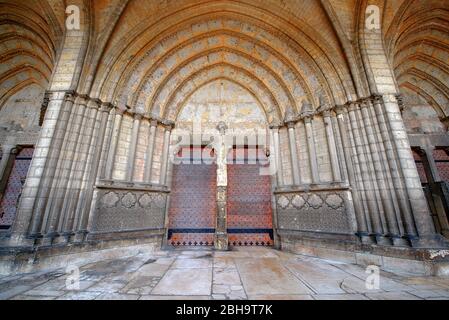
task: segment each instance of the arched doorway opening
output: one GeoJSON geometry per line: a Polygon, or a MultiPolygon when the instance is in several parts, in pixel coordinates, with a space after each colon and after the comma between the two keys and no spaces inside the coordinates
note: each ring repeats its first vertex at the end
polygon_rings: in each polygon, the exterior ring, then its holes
{"type": "Polygon", "coordinates": [[[268,148],[266,115],[255,95],[241,85],[226,79],[217,79],[205,85],[192,94],[179,113],[172,139],[178,143],[175,147],[177,151],[172,168],[172,180],[167,239],[168,244],[172,246],[209,246],[216,245],[217,232],[221,229],[224,220],[227,246],[268,246],[273,245],[272,198],[271,176],[262,169],[270,165],[267,155],[268,148]],[[225,164],[220,166],[220,150],[224,150],[225,164]],[[220,133],[216,128],[222,124],[227,128],[220,133]]]}

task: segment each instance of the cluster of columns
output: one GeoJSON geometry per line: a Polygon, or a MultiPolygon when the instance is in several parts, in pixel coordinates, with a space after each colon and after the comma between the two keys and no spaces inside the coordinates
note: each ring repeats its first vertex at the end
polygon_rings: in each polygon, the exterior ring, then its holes
{"type": "MultiPolygon", "coordinates": [[[[297,144],[297,126],[298,122],[303,122],[305,130],[311,179],[313,184],[319,184],[323,182],[320,179],[317,157],[317,152],[314,137],[313,120],[315,116],[319,115],[323,116],[325,127],[326,138],[328,143],[328,151],[330,158],[330,163],[332,174],[332,182],[343,182],[342,167],[342,157],[337,148],[337,138],[335,135],[333,118],[335,117],[330,108],[323,104],[318,110],[314,111],[309,103],[305,102],[298,117],[290,117],[284,122],[287,128],[288,140],[288,145],[290,156],[290,161],[292,169],[292,178],[294,186],[299,186],[304,184],[301,178],[301,173],[299,163],[299,152],[297,144]]],[[[284,180],[282,164],[280,157],[281,152],[280,147],[280,130],[281,126],[271,126],[271,137],[275,151],[276,156],[274,160],[276,163],[277,169],[276,180],[279,187],[287,185],[284,180]]]]}
{"type": "MultiPolygon", "coordinates": [[[[20,217],[30,216],[30,221],[27,232],[29,237],[43,245],[49,245],[54,242],[83,241],[87,232],[87,225],[90,208],[92,186],[96,178],[101,148],[103,144],[108,117],[112,105],[72,92],[52,92],[49,96],[48,106],[42,131],[30,169],[29,181],[25,185],[23,194],[25,198],[19,209],[20,217]]],[[[17,225],[21,227],[26,225],[17,225]]]]}
{"type": "Polygon", "coordinates": [[[170,122],[165,122],[147,117],[144,115],[125,109],[114,108],[111,113],[111,127],[108,131],[109,143],[106,145],[107,149],[103,153],[107,155],[104,160],[104,173],[100,176],[106,181],[114,181],[114,170],[116,162],[117,152],[118,146],[120,142],[120,136],[122,132],[122,126],[124,114],[129,112],[133,117],[133,123],[129,147],[129,151],[127,155],[127,164],[124,182],[132,183],[135,182],[136,168],[136,156],[139,138],[140,130],[143,121],[149,121],[149,130],[148,143],[146,150],[143,181],[138,182],[151,185],[152,181],[154,154],[157,136],[157,130],[159,126],[164,128],[159,186],[167,186],[167,177],[171,134],[174,124],[170,122]]]}
{"type": "MultiPolygon", "coordinates": [[[[122,110],[109,103],[104,103],[97,99],[92,99],[84,95],[79,95],[74,92],[47,92],[46,112],[41,133],[30,168],[28,178],[25,184],[17,217],[13,229],[12,242],[48,245],[56,243],[83,242],[88,234],[91,213],[93,209],[96,183],[100,180],[111,179],[122,119],[123,115],[128,110],[122,110]]],[[[129,156],[129,179],[133,174],[133,162],[141,116],[136,114],[129,156]]],[[[166,133],[164,137],[164,151],[165,165],[162,165],[161,184],[165,184],[171,126],[166,126],[166,133]]],[[[151,136],[147,155],[152,155],[156,136],[157,121],[151,121],[151,136]]],[[[151,159],[146,165],[146,179],[151,178],[151,159]]],[[[0,167],[6,167],[8,157],[3,157],[0,167]]]]}
{"type": "MultiPolygon", "coordinates": [[[[296,127],[297,121],[303,121],[304,125],[309,156],[312,184],[320,183],[316,149],[313,136],[313,118],[317,115],[323,116],[333,178],[334,182],[348,182],[352,190],[355,218],[357,225],[357,233],[363,243],[402,246],[427,246],[435,242],[437,238],[417,173],[396,97],[391,95],[374,96],[334,107],[323,104],[315,111],[308,102],[304,103],[299,117],[286,120],[292,171],[293,185],[297,186],[302,185],[297,143],[296,127]],[[337,144],[337,138],[341,143],[337,144]]],[[[276,178],[278,186],[284,186],[281,160],[280,162],[279,129],[273,128],[272,138],[274,142],[278,171],[276,178]]]]}

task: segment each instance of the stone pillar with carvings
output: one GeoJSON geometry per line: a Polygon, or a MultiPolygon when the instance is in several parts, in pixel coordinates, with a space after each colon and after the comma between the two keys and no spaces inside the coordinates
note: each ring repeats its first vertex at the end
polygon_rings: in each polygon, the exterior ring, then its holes
{"type": "Polygon", "coordinates": [[[217,206],[216,227],[214,244],[216,250],[221,250],[223,251],[228,250],[227,217],[227,188],[228,184],[227,167],[227,163],[226,159],[228,150],[225,141],[225,136],[227,128],[226,123],[220,123],[217,128],[219,132],[219,137],[217,147],[217,206]]]}

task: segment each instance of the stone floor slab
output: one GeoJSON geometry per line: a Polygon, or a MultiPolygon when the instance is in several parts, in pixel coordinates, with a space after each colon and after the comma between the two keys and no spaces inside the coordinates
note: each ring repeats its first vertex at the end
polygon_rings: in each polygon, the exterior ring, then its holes
{"type": "Polygon", "coordinates": [[[253,259],[245,259],[241,258],[236,260],[237,267],[247,294],[251,295],[255,295],[259,293],[272,294],[309,294],[314,293],[309,289],[276,259],[271,258],[253,259]]]}
{"type": "Polygon", "coordinates": [[[193,295],[202,296],[211,294],[212,280],[212,268],[207,268],[205,269],[172,269],[168,271],[155,288],[152,293],[156,295],[167,295],[186,296],[193,295]]]}
{"type": "Polygon", "coordinates": [[[70,291],[66,286],[67,275],[64,270],[55,270],[7,276],[0,278],[0,299],[25,300],[158,300],[306,300],[421,300],[449,300],[449,279],[436,277],[420,277],[381,271],[380,290],[367,290],[365,283],[367,275],[365,268],[355,265],[282,252],[268,248],[235,248],[227,252],[219,252],[195,250],[177,250],[143,253],[124,259],[108,260],[80,265],[80,291],[70,291]]]}

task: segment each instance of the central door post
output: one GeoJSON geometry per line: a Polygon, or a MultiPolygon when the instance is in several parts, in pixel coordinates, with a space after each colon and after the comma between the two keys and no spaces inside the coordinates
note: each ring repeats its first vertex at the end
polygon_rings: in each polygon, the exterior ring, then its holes
{"type": "Polygon", "coordinates": [[[215,239],[214,244],[216,250],[224,251],[228,250],[228,246],[227,219],[227,188],[228,184],[227,167],[226,159],[227,157],[227,148],[225,138],[227,128],[226,123],[220,122],[216,129],[219,131],[219,139],[217,145],[217,209],[215,239]]]}

